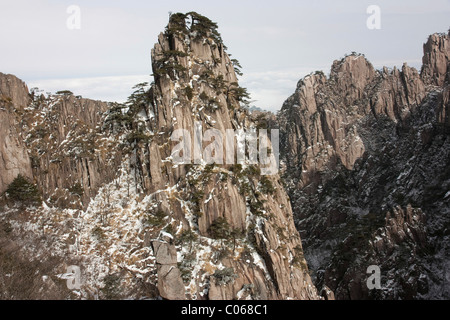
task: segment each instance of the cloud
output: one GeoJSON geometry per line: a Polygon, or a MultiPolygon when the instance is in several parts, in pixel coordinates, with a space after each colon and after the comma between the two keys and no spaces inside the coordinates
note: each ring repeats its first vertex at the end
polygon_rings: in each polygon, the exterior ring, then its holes
{"type": "Polygon", "coordinates": [[[62,79],[51,79],[33,80],[28,83],[29,88],[37,87],[45,92],[50,92],[54,93],[61,90],[70,90],[76,95],[78,95],[95,100],[99,100],[111,102],[125,102],[132,92],[132,87],[139,83],[152,81],[151,77],[147,75],[128,75],[126,76],[118,76],[100,77],[84,78],[62,79]]]}
{"type": "MultiPolygon", "coordinates": [[[[132,92],[132,87],[138,83],[149,82],[153,80],[149,75],[124,75],[122,76],[92,77],[86,78],[73,78],[39,79],[28,81],[28,87],[31,88],[37,87],[44,92],[49,92],[54,93],[61,90],[69,90],[78,95],[95,100],[125,102],[132,92]]],[[[304,68],[294,69],[281,71],[249,72],[239,79],[241,86],[246,87],[251,95],[252,104],[263,109],[275,112],[280,109],[283,103],[295,90],[297,82],[303,77],[312,71],[324,69],[322,68],[310,69],[304,68]]]]}
{"type": "Polygon", "coordinates": [[[373,2],[365,1],[318,1],[280,0],[276,2],[264,0],[255,5],[253,1],[232,0],[223,2],[193,0],[189,2],[178,0],[162,2],[134,0],[98,1],[80,0],[22,0],[10,1],[0,0],[0,32],[1,72],[14,74],[30,84],[44,88],[48,91],[69,90],[81,95],[97,99],[122,101],[126,99],[135,83],[149,80],[149,76],[129,76],[151,73],[150,52],[159,34],[167,24],[168,11],[196,11],[219,23],[219,30],[234,57],[242,63],[244,75],[240,84],[247,87],[257,106],[271,110],[278,110],[286,98],[294,92],[297,81],[306,74],[316,70],[328,72],[332,61],[352,51],[363,52],[374,65],[400,66],[406,60],[411,66],[420,66],[421,44],[429,34],[448,30],[449,0],[412,1],[378,1],[382,11],[382,29],[374,32],[366,28],[366,7],[373,2]],[[77,4],[81,9],[81,30],[69,30],[66,25],[68,5],[77,4]]]}
{"type": "MultiPolygon", "coordinates": [[[[312,72],[320,70],[327,74],[329,73],[331,62],[329,66],[301,67],[277,70],[261,71],[248,71],[238,80],[241,86],[247,88],[251,96],[252,104],[262,109],[274,112],[279,111],[286,99],[293,94],[296,88],[298,81],[312,72]]],[[[46,92],[54,92],[62,90],[70,90],[76,95],[81,95],[84,97],[96,100],[125,102],[132,91],[132,87],[138,83],[154,81],[152,77],[148,75],[124,75],[120,76],[91,77],[81,78],[70,78],[42,79],[32,80],[28,82],[28,88],[37,87],[46,92]]],[[[409,60],[378,60],[372,61],[375,68],[380,69],[384,66],[401,68],[404,62],[411,66],[420,70],[421,60],[415,59],[409,60]]]]}
{"type": "Polygon", "coordinates": [[[299,67],[281,70],[277,70],[246,72],[239,82],[241,86],[246,87],[251,95],[252,104],[262,109],[274,112],[280,109],[285,100],[294,93],[297,84],[299,80],[308,74],[315,71],[320,70],[328,72],[329,67],[325,68],[326,67],[299,67]]]}
{"type": "MultiPolygon", "coordinates": [[[[296,88],[298,81],[310,73],[317,71],[322,71],[326,74],[329,74],[332,62],[327,66],[305,67],[301,67],[277,70],[246,72],[240,79],[240,85],[247,88],[251,96],[252,104],[262,109],[275,112],[281,109],[282,105],[287,98],[293,94],[296,88]]],[[[408,59],[404,60],[376,60],[371,62],[376,69],[380,69],[385,66],[389,68],[397,67],[401,68],[403,63],[407,63],[410,67],[414,67],[420,71],[422,61],[419,59],[408,59]]]]}

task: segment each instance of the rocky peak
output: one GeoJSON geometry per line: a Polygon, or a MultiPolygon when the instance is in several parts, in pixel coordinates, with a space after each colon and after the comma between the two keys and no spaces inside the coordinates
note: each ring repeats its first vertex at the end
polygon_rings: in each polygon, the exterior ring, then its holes
{"type": "Polygon", "coordinates": [[[426,83],[437,86],[442,86],[446,80],[448,81],[449,68],[450,44],[449,40],[450,38],[450,30],[448,34],[443,33],[430,35],[427,42],[423,46],[424,55],[422,59],[423,67],[422,65],[421,75],[426,83]]]}
{"type": "Polygon", "coordinates": [[[232,83],[237,81],[233,66],[227,53],[221,37],[217,30],[217,24],[206,18],[194,12],[184,14],[175,14],[171,16],[170,21],[164,33],[161,33],[158,38],[158,42],[152,51],[152,57],[154,72],[157,77],[163,73],[173,75],[178,79],[192,80],[194,76],[203,76],[203,80],[207,80],[207,76],[222,76],[225,82],[232,83]],[[167,73],[168,69],[172,68],[173,73],[167,73]]]}
{"type": "Polygon", "coordinates": [[[286,151],[287,171],[301,166],[299,185],[304,187],[308,186],[314,190],[320,183],[319,176],[326,177],[327,171],[341,164],[351,170],[356,160],[364,153],[365,149],[355,124],[363,115],[370,112],[370,102],[368,94],[379,76],[372,66],[363,55],[354,53],[334,62],[328,79],[321,71],[308,75],[298,83],[296,91],[284,104],[280,113],[280,124],[286,134],[282,140],[282,147],[289,145],[286,151]]]}
{"type": "MultiPolygon", "coordinates": [[[[253,283],[257,294],[263,298],[318,298],[316,289],[310,286],[309,275],[300,269],[306,266],[302,257],[301,240],[296,234],[287,197],[277,175],[262,177],[257,166],[246,164],[242,165],[200,164],[178,166],[171,164],[171,147],[158,147],[156,140],[150,142],[150,150],[158,148],[158,153],[150,153],[150,175],[146,174],[144,166],[142,173],[145,183],[157,189],[175,185],[180,198],[191,202],[195,205],[187,207],[168,200],[165,196],[160,198],[167,213],[174,217],[174,228],[181,230],[190,230],[205,238],[214,238],[219,225],[244,234],[266,267],[262,269],[256,265],[249,267],[253,258],[244,261],[228,257],[221,258],[215,263],[222,263],[227,269],[220,270],[211,265],[219,273],[235,270],[237,279],[225,287],[221,281],[210,281],[209,299],[232,299],[245,287],[253,283]],[[151,164],[166,163],[168,167],[152,169],[151,164]],[[258,191],[262,183],[266,186],[263,192],[258,191]]],[[[150,90],[151,104],[144,108],[147,115],[156,114],[146,130],[161,133],[168,140],[175,129],[186,129],[192,134],[199,125],[202,133],[211,128],[219,131],[224,138],[227,129],[248,129],[256,127],[246,110],[239,108],[248,96],[246,90],[239,86],[236,74],[238,62],[229,58],[215,23],[193,12],[186,14],[173,14],[165,32],[160,34],[152,52],[152,64],[155,80],[150,90]]],[[[136,154],[142,164],[146,161],[144,156],[147,152],[139,147],[136,154]]],[[[204,286],[200,278],[193,278],[198,290],[204,286]]],[[[209,144],[203,140],[202,150],[209,144]]],[[[195,293],[191,288],[189,296],[195,293]]],[[[158,286],[168,287],[167,283],[158,286]]]]}
{"type": "Polygon", "coordinates": [[[286,127],[282,145],[289,144],[290,146],[285,152],[289,155],[286,160],[288,168],[295,168],[302,167],[300,185],[315,188],[319,185],[322,178],[327,179],[329,171],[342,164],[346,168],[351,170],[357,159],[363,155],[367,147],[363,142],[363,137],[360,133],[362,128],[360,124],[366,118],[371,115],[377,118],[387,117],[395,122],[403,123],[410,114],[412,109],[419,105],[426,96],[425,85],[416,69],[410,67],[405,63],[400,70],[395,67],[391,70],[385,67],[381,70],[375,70],[370,62],[361,54],[352,53],[339,60],[335,60],[332,64],[329,79],[321,71],[311,74],[300,80],[295,93],[287,99],[282,108],[279,117],[281,125],[286,127]]]}
{"type": "Polygon", "coordinates": [[[0,72],[0,102],[12,104],[16,109],[20,110],[29,105],[31,101],[29,94],[27,85],[21,80],[16,77],[16,76],[8,74],[4,74],[0,72]]]}
{"type": "Polygon", "coordinates": [[[376,72],[372,65],[363,55],[354,53],[340,60],[341,61],[335,60],[331,68],[330,79],[333,83],[334,88],[336,89],[336,93],[344,97],[345,104],[352,104],[364,97],[366,86],[375,78],[376,72]]]}
{"type": "MultiPolygon", "coordinates": [[[[194,13],[186,14],[173,14],[165,32],[160,34],[152,52],[152,65],[155,78],[155,94],[160,100],[156,102],[157,107],[165,110],[155,110],[160,115],[158,119],[161,126],[171,127],[173,107],[168,109],[162,106],[182,105],[190,107],[189,111],[198,119],[204,114],[209,114],[220,119],[215,119],[217,125],[228,123],[229,119],[222,121],[221,117],[228,117],[229,109],[239,108],[242,90],[239,86],[233,64],[228,54],[217,31],[217,25],[207,18],[194,13]]],[[[190,124],[178,122],[174,127],[194,128],[190,124]]],[[[193,117],[183,117],[187,119],[193,117]]]]}

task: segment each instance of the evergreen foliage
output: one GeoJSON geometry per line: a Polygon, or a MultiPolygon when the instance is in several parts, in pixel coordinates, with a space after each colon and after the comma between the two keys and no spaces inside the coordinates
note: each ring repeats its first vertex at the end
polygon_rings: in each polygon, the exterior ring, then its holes
{"type": "Polygon", "coordinates": [[[213,239],[230,239],[232,232],[231,228],[228,222],[225,217],[219,217],[211,224],[210,229],[210,233],[213,239]]]}
{"type": "Polygon", "coordinates": [[[74,93],[69,90],[61,90],[63,91],[58,91],[57,90],[56,95],[68,96],[73,95],[73,94],[74,93]]]}
{"type": "Polygon", "coordinates": [[[5,192],[8,196],[8,198],[16,202],[19,202],[23,204],[30,205],[34,205],[32,204],[38,205],[42,202],[40,194],[38,189],[36,185],[32,184],[28,179],[23,176],[19,174],[8,187],[5,192]]]}
{"type": "Polygon", "coordinates": [[[215,278],[217,286],[218,285],[226,285],[233,282],[238,277],[234,272],[234,268],[225,268],[221,270],[217,269],[216,269],[213,275],[214,279],[215,278]]]}

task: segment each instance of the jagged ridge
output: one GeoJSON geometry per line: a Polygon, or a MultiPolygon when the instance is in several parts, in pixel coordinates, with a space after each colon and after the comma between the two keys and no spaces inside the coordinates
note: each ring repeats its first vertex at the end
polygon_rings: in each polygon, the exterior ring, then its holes
{"type": "Polygon", "coordinates": [[[311,74],[299,82],[296,92],[284,104],[278,118],[283,135],[281,148],[286,165],[285,176],[297,224],[304,241],[307,260],[312,267],[317,285],[327,284],[340,299],[382,298],[386,299],[437,298],[448,298],[448,280],[440,270],[445,270],[449,263],[446,251],[448,218],[449,156],[449,34],[436,34],[429,37],[424,47],[423,65],[420,73],[404,64],[402,68],[375,70],[363,55],[353,54],[333,63],[329,79],[322,73],[311,74]],[[381,266],[383,290],[369,291],[365,283],[367,266],[374,264],[381,266]]]}

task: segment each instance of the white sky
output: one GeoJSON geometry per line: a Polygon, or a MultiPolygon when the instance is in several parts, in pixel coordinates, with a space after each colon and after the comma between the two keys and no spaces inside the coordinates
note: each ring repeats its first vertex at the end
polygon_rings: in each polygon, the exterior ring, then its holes
{"type": "Polygon", "coordinates": [[[247,87],[257,107],[274,111],[279,109],[286,98],[294,92],[297,81],[308,73],[318,70],[328,73],[332,62],[353,51],[364,53],[376,68],[399,66],[404,62],[420,69],[422,54],[422,45],[430,33],[445,32],[450,28],[450,0],[370,0],[319,0],[311,1],[293,0],[259,1],[250,0],[206,1],[82,0],[0,0],[0,72],[14,74],[26,82],[30,88],[36,86],[47,91],[70,90],[85,97],[109,101],[126,101],[134,84],[145,81],[151,82],[150,51],[168,21],[168,12],[182,12],[195,11],[208,17],[219,24],[219,31],[232,56],[242,63],[244,75],[240,81],[242,86],[247,87]],[[381,9],[381,30],[369,30],[366,26],[367,15],[366,10],[369,5],[378,5],[381,9]],[[70,15],[66,11],[70,5],[78,5],[81,10],[81,30],[69,30],[65,24],[70,15]]]}

